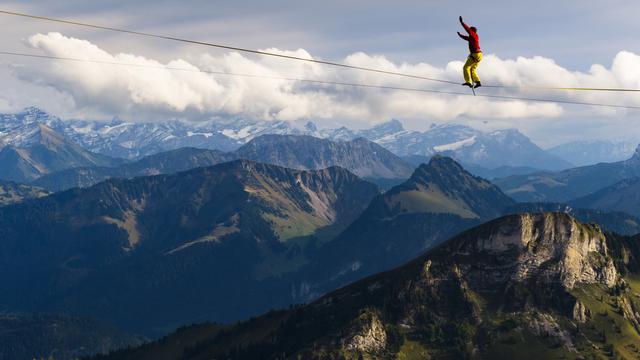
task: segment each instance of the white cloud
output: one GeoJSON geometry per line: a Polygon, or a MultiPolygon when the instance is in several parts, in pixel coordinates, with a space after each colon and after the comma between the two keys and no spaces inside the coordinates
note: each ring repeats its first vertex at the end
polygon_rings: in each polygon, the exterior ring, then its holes
{"type": "MultiPolygon", "coordinates": [[[[519,101],[507,101],[477,97],[329,86],[284,80],[217,75],[195,72],[158,69],[163,66],[206,71],[216,71],[277,77],[300,78],[465,92],[462,87],[367,72],[340,69],[322,65],[267,57],[249,57],[238,53],[206,54],[190,57],[190,62],[179,58],[165,63],[134,54],[112,54],[87,41],[52,32],[30,36],[27,45],[48,55],[141,65],[139,67],[59,61],[47,62],[44,66],[15,68],[19,78],[27,81],[27,86],[45,85],[68,98],[65,103],[76,108],[72,112],[121,116],[147,120],[156,118],[181,117],[200,119],[218,115],[287,120],[317,119],[342,119],[355,123],[370,123],[396,118],[463,122],[470,119],[548,119],[570,116],[593,115],[593,108],[566,107],[556,104],[519,101]]],[[[623,51],[615,56],[611,68],[594,64],[588,72],[569,71],[545,57],[502,59],[494,55],[487,55],[479,68],[484,84],[502,84],[510,86],[536,85],[628,87],[640,88],[640,56],[623,51]]],[[[451,61],[444,68],[425,63],[411,64],[396,64],[382,56],[374,56],[359,52],[346,57],[343,62],[352,65],[460,81],[462,61],[451,61]]],[[[526,96],[637,105],[637,97],[612,93],[548,92],[526,92],[509,89],[485,89],[480,93],[516,96],[526,96]]],[[[306,50],[286,51],[267,49],[266,51],[311,58],[306,50]]],[[[597,110],[599,116],[620,116],[621,111],[597,110]]],[[[12,102],[6,94],[0,93],[3,103],[12,102]]]]}
{"type": "MultiPolygon", "coordinates": [[[[67,37],[57,33],[32,35],[28,40],[28,45],[48,55],[133,64],[157,68],[118,66],[102,64],[55,61],[37,69],[20,69],[19,73],[24,79],[49,85],[71,95],[79,109],[126,115],[130,113],[169,116],[180,116],[186,112],[208,115],[223,114],[258,118],[291,120],[332,118],[349,119],[353,121],[381,121],[393,117],[452,119],[463,116],[484,117],[550,117],[559,115],[562,109],[553,105],[516,102],[501,102],[466,97],[330,86],[283,80],[214,75],[204,73],[158,69],[163,66],[189,69],[282,77],[354,82],[396,86],[433,87],[433,85],[401,78],[357,71],[342,70],[312,63],[296,62],[273,58],[250,58],[237,53],[215,55],[203,54],[193,64],[180,59],[163,64],[158,61],[131,54],[111,54],[88,41],[67,37]]],[[[346,58],[345,63],[394,71],[444,77],[455,79],[452,63],[445,70],[426,64],[394,64],[383,57],[357,53],[346,58]]],[[[267,49],[281,54],[312,58],[306,50],[286,51],[267,49]]]]}

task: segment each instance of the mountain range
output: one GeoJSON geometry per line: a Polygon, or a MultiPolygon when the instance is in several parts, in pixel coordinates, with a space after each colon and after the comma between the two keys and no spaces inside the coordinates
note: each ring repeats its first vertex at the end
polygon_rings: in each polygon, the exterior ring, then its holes
{"type": "MultiPolygon", "coordinates": [[[[0,250],[1,293],[6,294],[4,309],[22,312],[70,312],[116,323],[127,331],[153,336],[165,333],[182,324],[208,320],[231,322],[275,308],[313,300],[326,293],[373,274],[387,271],[441,244],[462,231],[481,224],[510,211],[516,204],[495,185],[471,174],[451,158],[436,155],[416,169],[407,181],[382,194],[375,186],[338,167],[314,171],[288,169],[241,159],[169,175],[144,176],[131,179],[111,179],[85,189],[74,189],[0,209],[0,229],[3,240],[0,250]]],[[[578,227],[580,233],[593,233],[595,228],[578,224],[570,215],[536,226],[534,235],[553,230],[550,234],[561,234],[578,227]]],[[[236,331],[234,327],[201,325],[183,330],[191,335],[182,341],[185,345],[196,339],[212,344],[220,334],[236,331]]],[[[458,336],[455,331],[424,347],[449,354],[465,354],[468,348],[455,348],[444,340],[458,336]]],[[[590,221],[609,221],[611,226],[623,228],[618,222],[634,221],[632,217],[608,217],[598,212],[574,213],[590,221]]],[[[189,349],[180,348],[180,354],[219,354],[194,343],[189,349]]],[[[186,155],[209,162],[215,152],[186,149],[186,155]]],[[[251,347],[244,343],[226,357],[256,356],[251,347]]],[[[183,154],[162,166],[165,170],[180,165],[183,154]]],[[[385,353],[359,351],[354,356],[381,357],[385,353]]],[[[498,224],[491,231],[508,234],[510,229],[498,224]]],[[[256,348],[269,354],[270,348],[252,340],[256,348]]],[[[541,245],[536,256],[556,251],[541,245]]],[[[507,258],[506,253],[485,261],[492,263],[507,258]]],[[[269,140],[268,153],[280,153],[269,140]]],[[[519,319],[524,323],[531,320],[525,312],[519,319]]],[[[285,154],[296,153],[295,148],[286,148],[285,154]]],[[[149,169],[152,161],[136,169],[149,169]]],[[[558,342],[542,343],[555,348],[558,342]]],[[[528,214],[508,217],[525,219],[528,214]]],[[[456,344],[470,341],[462,337],[456,344]]],[[[565,318],[554,318],[559,325],[565,318]]],[[[486,293],[483,301],[492,301],[486,293]]]]}
{"type": "Polygon", "coordinates": [[[290,302],[290,285],[281,281],[271,281],[304,265],[321,241],[327,241],[359,216],[379,190],[346,170],[336,167],[315,171],[299,171],[242,160],[170,175],[147,176],[128,180],[112,179],[86,189],[75,189],[0,209],[0,291],[4,308],[22,312],[67,312],[113,322],[126,329],[152,334],[163,333],[184,322],[208,319],[231,321],[290,302]]]}
{"type": "Polygon", "coordinates": [[[343,127],[335,129],[319,129],[312,121],[301,127],[286,121],[254,121],[243,119],[220,119],[189,123],[178,121],[161,121],[148,123],[126,122],[117,119],[107,122],[80,120],[62,120],[36,108],[27,108],[21,113],[0,115],[0,144],[12,144],[19,138],[14,133],[22,127],[37,124],[44,124],[73,142],[92,152],[118,158],[135,159],[154,154],[183,147],[192,147],[225,151],[232,151],[262,135],[306,135],[336,141],[347,141],[363,138],[373,141],[399,156],[445,154],[465,164],[472,164],[492,169],[503,166],[518,167],[526,166],[540,169],[557,170],[571,167],[570,163],[541,149],[525,136],[514,129],[484,132],[462,125],[445,125],[433,126],[425,132],[405,130],[401,122],[394,120],[363,130],[354,130],[343,127]]]}
{"type": "Polygon", "coordinates": [[[443,154],[452,157],[463,164],[472,164],[488,168],[496,168],[502,166],[519,167],[532,166],[538,169],[558,170],[572,167],[570,163],[546,152],[540,148],[520,132],[514,129],[501,130],[486,133],[466,126],[458,125],[437,125],[424,132],[405,130],[399,120],[395,120],[375,127],[368,132],[363,132],[362,136],[376,142],[401,156],[417,155],[430,156],[436,154],[443,154]]]}
{"type": "MultiPolygon", "coordinates": [[[[18,182],[28,182],[50,173],[69,168],[95,166],[114,166],[122,163],[123,161],[90,152],[70,141],[44,124],[35,123],[22,127],[10,134],[14,136],[11,142],[0,149],[0,167],[2,171],[0,179],[18,182]]],[[[0,143],[8,140],[0,137],[0,143]]]]}
{"type": "Polygon", "coordinates": [[[28,312],[68,312],[112,321],[128,330],[152,335],[165,332],[179,324],[201,320],[234,321],[272,308],[309,300],[354,280],[399,265],[460,231],[497,216],[513,202],[491,183],[470,174],[449,158],[437,156],[415,171],[408,181],[384,194],[379,194],[377,187],[338,167],[312,171],[295,170],[243,160],[234,161],[174,174],[108,180],[88,188],[64,191],[39,199],[0,209],[0,228],[6,241],[1,244],[0,274],[6,274],[1,283],[3,293],[12,295],[5,300],[8,310],[28,312]],[[156,299],[152,305],[143,300],[151,298],[156,299]]]}
{"type": "Polygon", "coordinates": [[[130,178],[140,176],[174,173],[194,168],[213,165],[237,159],[246,159],[301,170],[318,170],[333,166],[339,166],[347,169],[359,176],[376,182],[393,181],[400,183],[411,175],[414,168],[403,160],[377,144],[362,138],[350,141],[334,141],[307,136],[277,135],[263,135],[254,139],[234,152],[225,153],[217,150],[186,148],[168,151],[145,157],[137,161],[116,167],[83,167],[69,169],[43,176],[35,180],[32,184],[54,192],[77,187],[87,187],[110,178],[130,178]]]}
{"type": "Polygon", "coordinates": [[[630,159],[612,163],[601,163],[594,165],[573,168],[557,172],[541,172],[532,174],[511,176],[503,179],[496,179],[495,183],[508,195],[519,201],[528,202],[567,202],[588,195],[625,179],[636,177],[640,176],[640,145],[630,159]]]}
{"type": "MultiPolygon", "coordinates": [[[[632,358],[640,353],[640,245],[640,202],[640,146],[628,160],[576,167],[564,160],[589,147],[579,142],[545,152],[516,130],[484,132],[461,125],[440,125],[423,132],[407,130],[396,119],[365,130],[319,129],[312,121],[303,126],[282,121],[263,122],[240,119],[205,120],[199,123],[63,120],[31,107],[18,114],[0,115],[0,180],[0,206],[0,358],[30,359],[51,356],[65,360],[141,343],[141,336],[156,338],[184,326],[164,339],[104,356],[109,359],[258,359],[564,358],[632,358]]],[[[623,153],[623,148],[594,145],[594,154],[610,149],[623,153]]]]}
{"type": "Polygon", "coordinates": [[[229,358],[236,359],[339,359],[465,359],[635,358],[640,350],[639,284],[637,278],[640,269],[638,239],[604,235],[597,226],[582,224],[565,213],[514,215],[498,219],[469,230],[397,269],[375,275],[328,294],[308,305],[272,312],[245,322],[220,328],[207,325],[185,328],[160,341],[137,349],[120,351],[97,359],[169,359],[178,358],[201,359],[229,358]]]}
{"type": "Polygon", "coordinates": [[[115,167],[84,167],[67,169],[43,176],[33,181],[32,185],[41,187],[51,191],[62,191],[77,187],[89,187],[110,178],[130,178],[163,174],[171,174],[196,168],[210,166],[236,159],[235,155],[215,150],[188,148],[180,148],[180,149],[168,151],[148,156],[134,162],[128,163],[115,167]]]}
{"type": "Polygon", "coordinates": [[[348,169],[362,178],[381,179],[407,179],[413,171],[413,167],[391,152],[379,145],[363,138],[359,138],[348,141],[331,141],[310,136],[274,135],[263,135],[254,139],[239,149],[235,153],[238,158],[247,159],[267,163],[275,164],[285,167],[297,169],[321,169],[330,166],[340,166],[348,169]]]}

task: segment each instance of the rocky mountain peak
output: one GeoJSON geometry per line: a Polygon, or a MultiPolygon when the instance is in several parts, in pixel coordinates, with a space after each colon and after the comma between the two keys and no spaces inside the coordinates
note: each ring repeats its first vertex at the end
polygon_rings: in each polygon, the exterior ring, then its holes
{"type": "Polygon", "coordinates": [[[236,151],[237,157],[266,163],[270,163],[294,169],[321,169],[334,165],[343,167],[361,177],[380,178],[407,178],[412,170],[411,166],[398,157],[381,146],[364,138],[360,138],[350,141],[333,141],[305,135],[298,136],[290,135],[262,135],[252,140],[236,151]]]}
{"type": "Polygon", "coordinates": [[[400,132],[405,130],[403,126],[402,122],[396,119],[393,119],[389,121],[376,126],[373,129],[379,130],[383,130],[388,133],[393,133],[400,132]]]}
{"type": "Polygon", "coordinates": [[[359,131],[358,135],[365,138],[376,141],[381,141],[386,138],[395,135],[406,132],[402,124],[399,120],[394,119],[387,122],[382,123],[371,128],[366,130],[359,131]]]}
{"type": "Polygon", "coordinates": [[[433,168],[439,168],[444,170],[459,171],[465,171],[463,167],[452,158],[447,156],[438,155],[434,155],[430,160],[427,166],[433,168]]]}
{"type": "Polygon", "coordinates": [[[64,142],[65,140],[63,136],[57,133],[52,129],[43,123],[37,122],[31,122],[22,126],[19,130],[12,133],[10,139],[5,139],[6,142],[14,147],[19,148],[29,147],[40,144],[49,147],[54,147],[64,142]]]}
{"type": "Polygon", "coordinates": [[[567,289],[571,289],[578,284],[598,284],[613,288],[619,280],[619,275],[610,257],[604,234],[597,225],[582,224],[566,213],[540,213],[538,214],[521,214],[504,217],[477,228],[472,232],[461,236],[457,241],[453,240],[455,251],[450,246],[448,251],[454,251],[461,260],[461,268],[468,270],[467,276],[471,278],[482,277],[478,282],[524,282],[532,279],[547,284],[560,284],[567,289]],[[486,264],[488,268],[478,266],[484,270],[466,269],[464,264],[468,261],[477,265],[478,259],[485,256],[492,265],[486,264]],[[487,272],[492,267],[500,267],[501,271],[488,277],[487,272]]]}
{"type": "Polygon", "coordinates": [[[34,106],[30,106],[30,107],[25,108],[20,114],[26,117],[27,116],[31,117],[35,119],[47,117],[49,117],[49,114],[43,110],[39,108],[34,106]]]}
{"type": "Polygon", "coordinates": [[[459,164],[449,157],[439,155],[432,157],[428,164],[423,164],[415,170],[412,176],[404,183],[390,190],[387,194],[390,199],[396,199],[390,203],[402,202],[407,210],[411,209],[424,212],[442,212],[445,207],[447,213],[456,214],[466,218],[493,218],[500,215],[503,209],[513,204],[513,200],[504,194],[498,187],[483,179],[475,176],[468,172],[459,164]]]}
{"type": "Polygon", "coordinates": [[[316,124],[311,121],[310,121],[306,123],[304,127],[306,131],[307,131],[311,133],[315,133],[319,130],[318,129],[316,125],[316,124]]]}
{"type": "Polygon", "coordinates": [[[439,155],[435,155],[430,159],[429,163],[420,165],[414,172],[409,181],[414,183],[425,184],[435,182],[439,183],[441,180],[457,178],[467,175],[473,177],[470,173],[467,172],[463,167],[450,157],[439,155]]]}

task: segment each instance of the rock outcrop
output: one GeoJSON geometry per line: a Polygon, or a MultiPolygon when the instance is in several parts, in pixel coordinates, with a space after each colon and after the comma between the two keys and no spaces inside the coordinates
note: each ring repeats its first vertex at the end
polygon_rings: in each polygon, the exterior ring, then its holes
{"type": "Polygon", "coordinates": [[[354,322],[351,334],[343,340],[343,345],[346,350],[351,351],[358,351],[368,353],[373,353],[384,349],[387,341],[387,335],[383,325],[375,311],[366,311],[357,319],[354,322]]]}
{"type": "Polygon", "coordinates": [[[487,228],[491,231],[471,236],[464,237],[455,255],[462,257],[484,255],[491,256],[493,265],[487,264],[488,268],[482,269],[482,276],[486,276],[486,270],[491,270],[492,277],[475,281],[482,282],[489,280],[496,282],[514,281],[519,282],[534,278],[549,284],[558,283],[570,291],[576,284],[602,284],[610,288],[615,286],[619,277],[612,260],[608,253],[605,236],[598,226],[582,224],[566,213],[545,213],[543,214],[523,214],[500,219],[487,228]]]}
{"type": "Polygon", "coordinates": [[[573,309],[573,320],[574,320],[579,323],[584,323],[588,320],[590,316],[590,312],[589,311],[580,301],[576,301],[576,302],[573,309]]]}

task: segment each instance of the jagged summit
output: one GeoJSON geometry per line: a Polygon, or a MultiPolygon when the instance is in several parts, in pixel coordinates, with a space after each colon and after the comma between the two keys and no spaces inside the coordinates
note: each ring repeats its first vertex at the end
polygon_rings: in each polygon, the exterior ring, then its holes
{"type": "Polygon", "coordinates": [[[399,157],[377,144],[363,138],[349,141],[334,141],[308,136],[280,135],[262,135],[250,141],[236,151],[238,157],[262,162],[275,164],[294,169],[320,169],[335,165],[348,169],[360,177],[394,179],[403,179],[408,177],[413,170],[411,166],[399,157]]]}
{"type": "Polygon", "coordinates": [[[315,123],[311,121],[310,121],[305,124],[304,129],[310,133],[314,134],[317,133],[318,129],[315,123]]]}
{"type": "Polygon", "coordinates": [[[25,116],[30,116],[33,118],[39,118],[50,117],[51,115],[45,111],[39,108],[34,106],[30,106],[23,109],[19,114],[25,116]]]}
{"type": "Polygon", "coordinates": [[[381,131],[388,133],[392,133],[404,131],[405,130],[403,125],[401,121],[396,119],[391,120],[383,123],[376,126],[372,128],[372,130],[381,131]]]}
{"type": "MultiPolygon", "coordinates": [[[[500,189],[486,180],[475,176],[467,171],[458,163],[450,157],[437,155],[432,157],[428,164],[423,164],[417,168],[407,182],[389,191],[389,197],[399,194],[403,197],[410,193],[419,194],[420,204],[430,203],[430,207],[443,210],[441,200],[451,205],[445,208],[450,212],[480,218],[490,218],[499,215],[501,210],[513,204],[512,200],[502,193],[500,189]]],[[[412,201],[413,206],[419,202],[412,201]]]]}
{"type": "Polygon", "coordinates": [[[452,181],[458,182],[465,177],[477,178],[475,176],[467,172],[460,164],[450,157],[441,155],[434,155],[427,164],[422,164],[417,168],[409,179],[407,184],[421,184],[436,183],[442,185],[452,185],[452,181]]]}
{"type": "Polygon", "coordinates": [[[423,164],[417,168],[412,177],[419,177],[424,176],[425,173],[431,173],[436,170],[444,175],[443,172],[449,172],[449,175],[454,174],[452,175],[463,173],[467,171],[457,162],[451,157],[437,154],[437,155],[432,156],[427,164],[423,164]]]}

